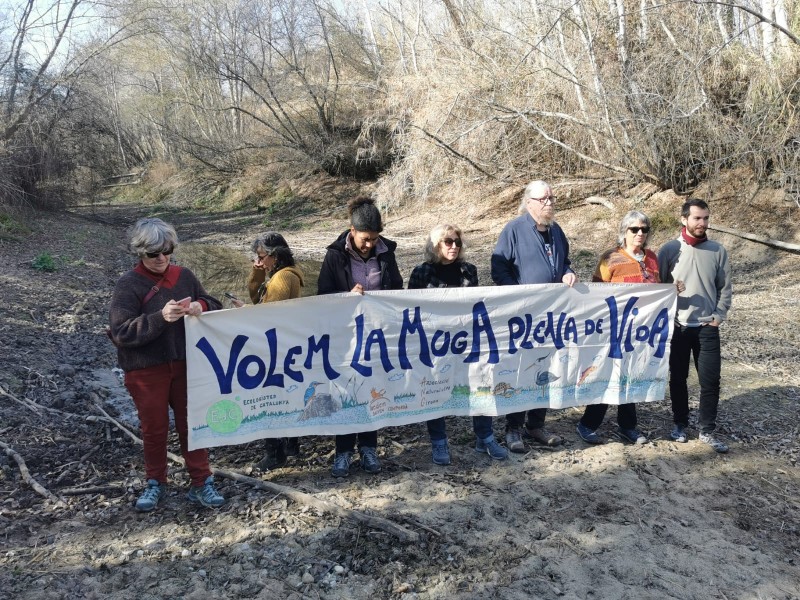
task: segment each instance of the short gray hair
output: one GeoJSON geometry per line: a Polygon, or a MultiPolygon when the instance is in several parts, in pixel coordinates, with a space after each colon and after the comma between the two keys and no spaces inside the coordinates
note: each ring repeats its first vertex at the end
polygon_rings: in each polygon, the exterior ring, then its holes
{"type": "Polygon", "coordinates": [[[463,261],[463,256],[466,246],[462,231],[459,227],[448,224],[443,224],[437,226],[432,229],[426,241],[424,252],[424,262],[432,264],[440,263],[442,259],[442,255],[439,249],[439,245],[448,233],[452,233],[456,235],[461,239],[462,243],[456,262],[463,261]]]}
{"type": "MultiPolygon", "coordinates": [[[[648,216],[641,212],[633,210],[625,214],[620,224],[618,242],[619,246],[625,248],[625,239],[626,233],[629,227],[636,226],[640,223],[649,228],[651,224],[648,216]]],[[[649,233],[644,242],[643,248],[647,247],[647,242],[650,236],[649,233]]]]}
{"type": "Polygon", "coordinates": [[[128,247],[130,252],[141,258],[148,252],[155,252],[177,247],[178,239],[175,229],[170,225],[158,218],[143,218],[138,220],[130,230],[128,247]]]}
{"type": "Polygon", "coordinates": [[[524,189],[518,210],[519,215],[527,212],[527,200],[533,197],[534,190],[545,187],[552,191],[552,187],[546,182],[542,180],[534,180],[527,184],[524,189]]]}

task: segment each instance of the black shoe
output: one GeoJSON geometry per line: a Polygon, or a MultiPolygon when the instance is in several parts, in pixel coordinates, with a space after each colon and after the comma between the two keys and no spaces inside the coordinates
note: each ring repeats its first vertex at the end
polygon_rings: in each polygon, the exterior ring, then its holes
{"type": "Polygon", "coordinates": [[[262,460],[257,463],[256,467],[262,471],[273,470],[283,466],[287,463],[287,455],[285,449],[285,442],[281,439],[268,439],[266,445],[266,453],[262,460]]]}
{"type": "Polygon", "coordinates": [[[300,438],[296,437],[285,438],[285,454],[289,457],[294,456],[298,456],[300,452],[300,438]]]}

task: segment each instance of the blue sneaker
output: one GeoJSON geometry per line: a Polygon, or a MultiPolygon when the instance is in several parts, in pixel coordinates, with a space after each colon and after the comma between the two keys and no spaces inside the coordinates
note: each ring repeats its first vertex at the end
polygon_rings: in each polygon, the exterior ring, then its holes
{"type": "Polygon", "coordinates": [[[353,451],[348,451],[335,454],[334,463],[332,469],[332,475],[335,477],[345,477],[349,476],[349,469],[352,462],[353,451]]]}
{"type": "Polygon", "coordinates": [[[688,440],[688,436],[686,430],[686,426],[681,424],[675,424],[673,429],[670,434],[670,437],[673,441],[681,443],[686,443],[688,440]]]}
{"type": "Polygon", "coordinates": [[[508,450],[495,441],[494,435],[491,435],[487,438],[483,439],[477,438],[475,448],[476,452],[483,453],[487,453],[493,460],[505,460],[508,456],[508,450]]]}
{"type": "Polygon", "coordinates": [[[191,486],[187,496],[188,500],[194,503],[198,503],[207,508],[217,508],[223,505],[225,501],[224,497],[215,489],[213,476],[209,476],[205,481],[204,485],[200,486],[191,486]]]}
{"type": "Polygon", "coordinates": [[[637,445],[642,445],[648,443],[648,438],[636,429],[624,429],[620,427],[618,430],[618,435],[624,440],[637,445]]]}
{"type": "Polygon", "coordinates": [[[581,439],[586,442],[590,444],[602,444],[603,442],[602,438],[594,431],[588,427],[583,424],[579,421],[577,425],[576,430],[581,439]]]}
{"type": "Polygon", "coordinates": [[[359,450],[361,467],[365,472],[373,474],[381,471],[381,464],[377,454],[376,448],[368,447],[360,447],[359,450]]]}
{"type": "Polygon", "coordinates": [[[451,459],[447,439],[442,440],[431,440],[432,452],[432,462],[435,464],[445,466],[451,464],[451,459]]]}
{"type": "Polygon", "coordinates": [[[149,512],[155,509],[159,502],[166,494],[166,485],[153,479],[147,480],[147,486],[137,500],[135,505],[135,509],[140,512],[149,512]]]}

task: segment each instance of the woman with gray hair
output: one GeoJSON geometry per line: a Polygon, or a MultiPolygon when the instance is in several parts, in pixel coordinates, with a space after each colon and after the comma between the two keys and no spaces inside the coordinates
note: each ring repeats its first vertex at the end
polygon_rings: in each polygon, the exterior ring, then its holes
{"type": "Polygon", "coordinates": [[[111,302],[109,336],[118,348],[118,362],[125,374],[125,383],[137,409],[142,434],[147,485],[135,504],[136,510],[143,512],[153,511],[166,493],[169,408],[172,408],[181,449],[192,482],[187,499],[205,506],[215,508],[224,504],[224,499],[215,488],[206,449],[188,451],[187,392],[184,316],[200,316],[203,312],[221,309],[221,303],[207,293],[191,271],[171,263],[170,258],[179,242],[174,228],[158,218],[144,218],[136,222],[130,233],[129,249],[139,260],[138,264],[118,280],[111,302]]]}
{"type": "MultiPolygon", "coordinates": [[[[345,231],[328,247],[318,279],[318,295],[349,292],[362,294],[366,291],[403,289],[403,282],[395,256],[396,243],[381,236],[383,228],[381,215],[372,198],[361,195],[348,204],[351,227],[345,231]]],[[[377,431],[336,435],[336,451],[332,473],[336,477],[347,477],[357,441],[362,469],[369,473],[377,473],[382,469],[377,453],[377,431]]]]}
{"type": "Polygon", "coordinates": [[[250,298],[254,304],[271,302],[300,297],[302,288],[304,284],[302,271],[296,266],[293,254],[284,237],[278,232],[270,231],[255,239],[252,244],[251,249],[255,256],[252,268],[247,281],[247,286],[250,298]]]}
{"type": "MultiPolygon", "coordinates": [[[[250,298],[254,304],[262,304],[300,297],[304,281],[302,271],[296,266],[292,251],[283,236],[279,232],[270,231],[255,239],[250,247],[255,255],[252,268],[247,281],[247,287],[250,298]]],[[[269,470],[278,468],[286,464],[288,456],[296,456],[299,452],[299,437],[289,438],[270,438],[266,440],[266,455],[255,465],[262,470],[269,470]]],[[[233,300],[234,305],[239,307],[244,304],[240,301],[233,300]]]]}
{"type": "MultiPolygon", "coordinates": [[[[650,220],[645,214],[638,211],[630,211],[623,217],[619,227],[618,246],[607,251],[602,255],[592,279],[593,282],[638,283],[660,283],[658,264],[656,254],[646,248],[650,229],[650,220]]],[[[608,408],[608,404],[594,404],[587,407],[577,426],[577,432],[584,441],[591,444],[600,444],[604,440],[595,432],[603,420],[608,408]]],[[[645,444],[648,440],[637,428],[636,403],[619,404],[617,412],[618,434],[622,439],[635,444],[645,444]]]]}
{"type": "MultiPolygon", "coordinates": [[[[479,286],[476,266],[463,260],[463,253],[466,247],[461,229],[455,225],[443,224],[433,228],[426,242],[424,252],[424,262],[414,268],[409,280],[408,289],[444,288],[451,287],[475,287],[479,286]]],[[[473,428],[477,439],[475,449],[497,460],[507,459],[508,451],[495,440],[492,428],[493,420],[491,416],[473,416],[473,428]]],[[[426,422],[431,442],[433,463],[439,465],[449,465],[451,460],[446,431],[445,417],[440,417],[426,422]]]]}

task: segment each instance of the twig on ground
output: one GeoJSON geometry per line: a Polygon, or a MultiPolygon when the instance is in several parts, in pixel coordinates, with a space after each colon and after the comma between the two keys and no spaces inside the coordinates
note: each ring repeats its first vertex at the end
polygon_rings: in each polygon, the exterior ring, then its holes
{"type": "MultiPolygon", "coordinates": [[[[218,468],[212,468],[212,472],[216,475],[246,484],[259,489],[281,494],[296,502],[313,507],[322,513],[334,515],[384,531],[393,535],[402,541],[415,542],[419,540],[419,535],[386,519],[347,509],[319,499],[314,496],[289,487],[252,478],[236,472],[218,468]]],[[[142,440],[109,415],[100,405],[97,399],[93,402],[100,412],[124,433],[138,444],[142,445],[142,440]]],[[[185,465],[183,458],[168,451],[167,456],[177,464],[185,465]]]]}
{"type": "Polygon", "coordinates": [[[40,414],[38,404],[27,399],[21,400],[0,386],[0,394],[5,396],[25,407],[32,411],[38,415],[40,414]]]}
{"type": "Polygon", "coordinates": [[[63,501],[32,478],[24,460],[13,448],[0,440],[0,447],[4,450],[6,455],[14,459],[18,466],[23,480],[35,491],[42,496],[56,503],[63,501]]]}
{"type": "Polygon", "coordinates": [[[97,493],[114,492],[125,492],[126,488],[121,485],[109,484],[107,485],[102,485],[83,488],[78,487],[68,488],[64,488],[60,490],[60,493],[65,496],[71,496],[97,493]]]}

